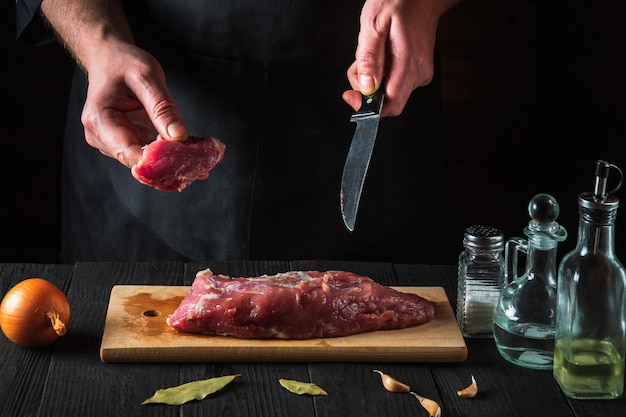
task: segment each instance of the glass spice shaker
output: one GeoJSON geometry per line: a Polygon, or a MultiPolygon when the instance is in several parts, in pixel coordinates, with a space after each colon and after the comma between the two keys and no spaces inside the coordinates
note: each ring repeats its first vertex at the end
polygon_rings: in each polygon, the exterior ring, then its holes
{"type": "Polygon", "coordinates": [[[555,221],[561,211],[556,200],[548,194],[543,193],[533,196],[528,205],[528,213],[532,219],[524,230],[527,240],[516,237],[507,240],[505,255],[507,267],[506,284],[502,290],[494,312],[493,328],[495,342],[501,356],[510,362],[523,367],[534,369],[553,369],[554,337],[556,320],[557,276],[557,244],[567,238],[567,231],[555,221]],[[523,275],[518,275],[518,253],[523,253],[527,256],[523,275]]]}
{"type": "Polygon", "coordinates": [[[576,248],[564,256],[559,268],[557,312],[553,374],[566,396],[579,399],[611,399],[619,397],[623,393],[626,349],[626,272],[614,252],[614,226],[619,200],[612,194],[620,188],[623,178],[622,171],[617,166],[601,160],[596,162],[594,191],[581,193],[578,198],[579,210],[578,236],[576,248]],[[619,183],[613,190],[605,192],[610,169],[617,171],[620,176],[619,183]]]}
{"type": "Polygon", "coordinates": [[[505,267],[503,254],[504,246],[504,237],[502,232],[495,227],[479,225],[466,228],[463,243],[465,249],[459,254],[458,269],[457,308],[456,317],[463,336],[470,337],[493,337],[492,323],[494,307],[499,296],[504,279],[505,267]]]}

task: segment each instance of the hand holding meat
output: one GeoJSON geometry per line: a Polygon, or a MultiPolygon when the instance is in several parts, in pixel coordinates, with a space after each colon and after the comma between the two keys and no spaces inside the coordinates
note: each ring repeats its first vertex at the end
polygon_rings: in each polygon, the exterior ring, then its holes
{"type": "Polygon", "coordinates": [[[396,116],[401,113],[412,91],[431,82],[434,74],[434,49],[439,18],[458,0],[393,0],[367,0],[361,12],[361,26],[355,60],[346,73],[353,89],[344,92],[343,99],[357,111],[361,104],[361,93],[368,96],[378,90],[384,77],[386,98],[382,116],[396,116]]]}
{"type": "Polygon", "coordinates": [[[155,139],[155,128],[161,138],[172,141],[185,141],[189,135],[186,125],[167,88],[163,69],[154,57],[134,44],[134,39],[120,2],[103,3],[84,0],[69,2],[57,0],[44,0],[41,5],[43,13],[88,76],[87,98],[82,111],[81,120],[84,126],[86,142],[104,155],[114,158],[130,169],[142,158],[142,147],[155,139]]]}
{"type": "Polygon", "coordinates": [[[185,141],[189,135],[182,117],[167,89],[162,68],[154,58],[144,51],[130,44],[124,44],[114,49],[104,48],[99,59],[103,60],[87,68],[89,76],[89,86],[82,116],[86,141],[93,147],[98,149],[105,155],[116,159],[129,168],[136,164],[141,157],[142,147],[155,139],[154,128],[158,131],[161,138],[173,141],[185,141]]]}

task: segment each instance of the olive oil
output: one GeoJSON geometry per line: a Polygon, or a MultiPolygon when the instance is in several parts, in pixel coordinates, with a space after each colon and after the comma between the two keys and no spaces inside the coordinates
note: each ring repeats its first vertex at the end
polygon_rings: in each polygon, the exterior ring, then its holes
{"type": "Polygon", "coordinates": [[[622,171],[616,166],[605,161],[596,161],[594,191],[579,194],[579,219],[578,236],[576,248],[564,256],[559,268],[557,292],[557,316],[555,334],[555,353],[552,373],[566,396],[579,399],[613,399],[622,395],[624,387],[624,371],[626,351],[626,332],[624,320],[626,316],[626,270],[615,255],[614,248],[615,219],[620,200],[612,194],[620,188],[624,177],[622,171]],[[611,168],[619,173],[618,186],[607,192],[608,177],[611,168]]]}
{"type": "Polygon", "coordinates": [[[580,339],[572,342],[571,350],[566,348],[564,340],[557,340],[555,349],[554,374],[565,394],[575,399],[610,399],[619,397],[623,392],[624,370],[624,360],[611,342],[607,341],[599,341],[591,339],[580,339]]]}

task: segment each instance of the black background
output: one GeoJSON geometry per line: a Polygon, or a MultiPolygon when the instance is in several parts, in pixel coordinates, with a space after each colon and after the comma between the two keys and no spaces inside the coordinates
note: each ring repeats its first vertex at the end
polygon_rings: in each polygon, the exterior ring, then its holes
{"type": "MultiPolygon", "coordinates": [[[[556,197],[561,207],[560,223],[567,228],[570,236],[559,248],[559,256],[574,248],[578,222],[577,195],[592,188],[594,161],[604,158],[626,170],[626,30],[626,5],[604,7],[587,1],[537,2],[506,0],[464,0],[445,16],[440,25],[445,128],[454,179],[454,191],[449,200],[457,206],[458,244],[460,252],[464,228],[474,224],[487,224],[501,228],[507,237],[520,236],[529,219],[526,211],[529,200],[537,193],[546,192],[556,197]]],[[[2,13],[5,80],[2,84],[3,109],[1,118],[3,139],[0,168],[3,181],[0,232],[3,245],[0,262],[57,262],[59,249],[61,141],[72,61],[57,43],[35,48],[15,45],[13,11],[2,13]]],[[[616,251],[621,261],[626,261],[626,208],[621,208],[616,223],[616,251]]],[[[616,194],[625,199],[626,188],[616,194]]]]}

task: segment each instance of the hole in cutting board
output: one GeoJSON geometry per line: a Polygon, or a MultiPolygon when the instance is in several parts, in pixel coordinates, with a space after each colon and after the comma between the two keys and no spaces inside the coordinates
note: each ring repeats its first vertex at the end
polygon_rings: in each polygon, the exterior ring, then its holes
{"type": "Polygon", "coordinates": [[[159,311],[155,310],[147,310],[142,313],[142,314],[147,317],[156,317],[160,315],[161,314],[159,311]]]}

